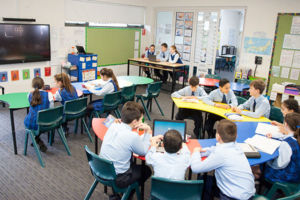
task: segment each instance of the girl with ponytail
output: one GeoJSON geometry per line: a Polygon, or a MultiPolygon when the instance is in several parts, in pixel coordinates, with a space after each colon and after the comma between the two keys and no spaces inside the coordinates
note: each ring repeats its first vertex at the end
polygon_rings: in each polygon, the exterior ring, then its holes
{"type": "Polygon", "coordinates": [[[61,74],[56,74],[54,77],[56,84],[59,89],[54,96],[56,101],[60,101],[64,106],[65,101],[76,99],[78,98],[78,96],[76,90],[72,85],[70,80],[67,74],[63,73],[59,73],[61,74]]]}
{"type": "MultiPolygon", "coordinates": [[[[113,70],[106,68],[102,68],[100,71],[101,81],[102,79],[102,84],[97,87],[98,88],[93,88],[86,86],[85,87],[92,93],[99,96],[103,96],[120,90],[117,78],[116,77],[113,72],[113,70]]],[[[99,111],[100,111],[103,109],[102,104],[102,99],[100,99],[90,103],[87,108],[88,115],[89,114],[94,110],[99,111]]]]}
{"type": "MultiPolygon", "coordinates": [[[[38,77],[35,77],[32,81],[32,86],[34,89],[34,91],[30,93],[29,94],[28,98],[30,105],[29,111],[27,115],[24,120],[24,124],[27,130],[28,129],[32,130],[36,130],[38,129],[37,120],[37,115],[40,110],[49,109],[47,108],[52,107],[54,106],[52,94],[47,92],[43,90],[44,86],[44,82],[42,78],[38,77]]],[[[43,142],[38,135],[35,139],[40,148],[41,152],[46,152],[47,148],[43,142]]]]}
{"type": "MultiPolygon", "coordinates": [[[[286,114],[284,122],[284,128],[286,129],[286,133],[283,133],[284,136],[280,135],[281,143],[278,150],[279,154],[278,158],[268,162],[266,166],[265,173],[265,178],[273,182],[283,182],[300,183],[300,113],[292,113],[286,114]]],[[[268,137],[276,137],[275,135],[269,134],[268,137]]]]}
{"type": "Polygon", "coordinates": [[[176,63],[183,64],[183,63],[180,57],[181,57],[181,56],[177,49],[175,45],[173,45],[170,47],[170,51],[169,62],[172,63],[176,63]]]}

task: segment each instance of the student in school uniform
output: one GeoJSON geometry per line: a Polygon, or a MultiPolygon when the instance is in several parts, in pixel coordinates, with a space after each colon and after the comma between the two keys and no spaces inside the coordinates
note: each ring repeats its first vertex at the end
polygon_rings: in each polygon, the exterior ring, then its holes
{"type": "MultiPolygon", "coordinates": [[[[195,76],[192,76],[189,81],[189,85],[184,88],[174,92],[171,95],[172,98],[191,99],[203,99],[203,97],[207,96],[207,95],[203,88],[199,86],[199,78],[195,76]]],[[[180,108],[177,114],[176,115],[176,120],[181,120],[191,118],[194,120],[194,133],[197,138],[199,138],[199,131],[202,124],[202,112],[198,110],[190,109],[180,108]]]]}
{"type": "Polygon", "coordinates": [[[266,136],[270,137],[277,138],[282,140],[278,150],[279,156],[275,159],[271,161],[267,162],[264,172],[264,178],[269,180],[273,182],[281,182],[300,183],[300,113],[290,113],[285,116],[284,124],[284,128],[288,131],[279,135],[275,135],[271,133],[266,136]]]}
{"type": "Polygon", "coordinates": [[[117,175],[116,180],[116,185],[121,188],[127,187],[129,185],[137,181],[141,184],[147,180],[151,175],[151,169],[147,166],[140,165],[131,163],[131,158],[133,153],[143,156],[146,154],[150,146],[150,140],[152,135],[152,131],[150,127],[146,124],[142,122],[144,111],[143,107],[139,104],[135,102],[131,101],[126,103],[123,107],[121,113],[121,123],[114,123],[109,127],[103,140],[100,152],[100,156],[109,160],[112,161],[117,175]],[[145,132],[143,136],[139,136],[137,132],[131,130],[136,128],[139,129],[143,129],[145,132]]]}
{"type": "MultiPolygon", "coordinates": [[[[203,99],[203,102],[209,105],[214,106],[219,108],[228,109],[232,107],[237,107],[238,103],[237,99],[234,93],[231,89],[229,80],[225,79],[221,79],[219,83],[219,88],[212,91],[208,96],[203,99]]],[[[213,129],[215,122],[220,120],[224,118],[211,113],[208,115],[208,119],[205,123],[205,126],[209,136],[211,137],[215,137],[215,134],[213,129]]]]}
{"type": "MultiPolygon", "coordinates": [[[[157,57],[157,60],[163,62],[167,62],[169,58],[169,56],[168,45],[166,43],[162,43],[161,45],[161,49],[160,53],[157,57]]],[[[166,82],[168,78],[168,72],[163,70],[163,75],[161,74],[159,69],[154,69],[154,71],[155,75],[159,77],[161,81],[166,82]]]]}
{"type": "Polygon", "coordinates": [[[183,142],[182,136],[180,134],[177,130],[168,130],[163,136],[154,138],[151,141],[151,147],[146,156],[146,160],[147,164],[152,165],[154,170],[154,176],[158,177],[167,178],[171,179],[184,180],[185,176],[186,169],[190,166],[190,152],[187,147],[183,142]],[[157,152],[157,148],[161,142],[163,146],[165,150],[165,153],[157,152]]]}
{"type": "MultiPolygon", "coordinates": [[[[100,73],[101,79],[104,83],[96,88],[92,88],[85,86],[89,91],[98,96],[103,96],[117,91],[120,90],[119,85],[117,79],[112,70],[107,68],[104,68],[100,70],[100,73]]],[[[104,108],[103,107],[102,99],[97,99],[99,100],[92,101],[87,107],[87,112],[89,116],[93,110],[100,111],[104,108]]]]}
{"type": "Polygon", "coordinates": [[[255,80],[250,83],[250,87],[249,91],[251,96],[245,103],[240,105],[237,107],[233,107],[232,110],[234,112],[255,118],[259,118],[263,116],[267,118],[269,118],[270,112],[270,105],[268,99],[263,96],[262,94],[265,88],[265,83],[261,80],[255,80]],[[247,111],[243,111],[243,109],[249,110],[247,111]]]}
{"type": "MultiPolygon", "coordinates": [[[[183,64],[183,62],[182,62],[180,53],[178,52],[176,46],[174,45],[173,44],[170,48],[170,55],[168,61],[168,62],[173,63],[183,64]]],[[[170,75],[173,79],[173,72],[169,72],[170,75]]],[[[179,68],[182,69],[184,68],[179,68]]]]}
{"type": "Polygon", "coordinates": [[[255,192],[255,188],[254,177],[251,170],[249,163],[244,153],[241,149],[236,142],[237,133],[237,129],[236,124],[228,120],[224,119],[220,121],[217,127],[216,139],[218,143],[216,146],[207,149],[195,148],[191,160],[191,168],[194,173],[202,173],[211,171],[215,169],[215,176],[218,188],[220,189],[220,200],[236,199],[243,200],[250,199],[254,196],[255,192]],[[208,156],[205,160],[200,159],[203,156],[208,156]]]}
{"type": "MultiPolygon", "coordinates": [[[[53,95],[43,90],[44,86],[44,82],[42,78],[38,77],[35,77],[32,81],[32,86],[35,90],[28,95],[28,99],[30,104],[29,112],[25,118],[24,120],[24,124],[26,128],[27,129],[36,130],[38,129],[37,118],[38,112],[41,110],[47,109],[51,107],[54,107],[53,95]]],[[[36,141],[39,146],[39,147],[42,152],[46,152],[47,148],[43,141],[40,139],[40,135],[36,136],[36,141]]]]}
{"type": "MultiPolygon", "coordinates": [[[[149,59],[149,55],[156,55],[155,49],[155,45],[153,44],[151,44],[149,49],[145,52],[145,59],[149,59]]],[[[146,74],[148,78],[151,78],[151,76],[149,68],[143,68],[143,69],[146,74]]]]}
{"type": "Polygon", "coordinates": [[[56,101],[60,101],[63,106],[65,102],[65,101],[74,100],[72,99],[77,99],[78,97],[76,90],[72,84],[67,74],[63,73],[62,73],[54,75],[54,78],[56,85],[59,89],[58,90],[54,96],[54,97],[56,101]]]}
{"type": "MultiPolygon", "coordinates": [[[[281,111],[284,117],[287,115],[287,114],[297,112],[295,113],[300,113],[300,111],[298,101],[297,101],[293,99],[288,99],[284,101],[281,105],[281,111]]],[[[280,131],[280,132],[285,133],[287,133],[287,130],[285,129],[283,124],[276,121],[272,121],[271,124],[274,125],[278,126],[280,131]]]]}

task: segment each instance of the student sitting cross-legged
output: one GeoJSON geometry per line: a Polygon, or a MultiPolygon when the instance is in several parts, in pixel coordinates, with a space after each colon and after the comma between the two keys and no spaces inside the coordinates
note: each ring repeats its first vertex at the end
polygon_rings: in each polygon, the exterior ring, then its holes
{"type": "Polygon", "coordinates": [[[146,154],[150,146],[150,139],[152,135],[152,131],[150,127],[146,124],[142,122],[144,111],[143,107],[139,104],[135,102],[127,102],[123,107],[121,113],[121,123],[113,123],[108,129],[105,136],[101,147],[100,156],[113,162],[114,167],[117,175],[116,180],[116,185],[121,188],[126,187],[137,181],[141,184],[147,180],[151,175],[151,169],[147,166],[138,165],[131,163],[131,158],[133,153],[143,156],[146,154]],[[137,132],[132,131],[133,128],[142,129],[145,131],[144,136],[140,136],[137,132]]]}
{"type": "MultiPolygon", "coordinates": [[[[234,93],[230,88],[230,82],[226,79],[221,79],[219,83],[219,88],[214,90],[206,97],[203,100],[206,104],[225,109],[230,109],[228,108],[234,107],[238,105],[237,99],[234,93]]],[[[208,115],[208,119],[205,123],[205,127],[208,133],[209,137],[215,137],[215,133],[214,133],[213,129],[215,122],[220,120],[224,118],[211,113],[208,115]]]]}
{"type": "Polygon", "coordinates": [[[237,129],[236,124],[228,120],[224,119],[220,121],[217,127],[217,131],[216,135],[217,145],[208,149],[195,148],[191,160],[191,168],[194,173],[202,173],[211,171],[215,169],[215,176],[218,188],[220,189],[220,200],[229,199],[237,199],[242,200],[251,199],[255,192],[254,176],[253,175],[248,161],[242,150],[236,142],[237,133],[237,129]],[[203,156],[209,156],[204,160],[200,159],[203,156]]]}
{"type": "MultiPolygon", "coordinates": [[[[194,76],[192,77],[191,77],[189,81],[189,85],[182,89],[171,94],[171,97],[179,98],[184,99],[201,99],[205,96],[207,96],[207,95],[203,88],[199,86],[199,78],[194,76]]],[[[202,123],[202,112],[198,110],[190,109],[180,108],[177,114],[176,115],[176,120],[181,120],[190,118],[194,120],[194,126],[195,124],[194,133],[195,135],[198,139],[199,135],[199,131],[202,123]]]]}
{"type": "Polygon", "coordinates": [[[154,137],[151,141],[151,148],[146,155],[146,163],[152,165],[154,170],[154,176],[160,177],[180,180],[184,180],[186,170],[190,164],[190,152],[187,147],[183,142],[182,136],[180,134],[177,130],[168,130],[163,136],[159,137],[154,137]],[[165,150],[165,152],[157,152],[157,147],[161,143],[165,150]]]}
{"type": "Polygon", "coordinates": [[[269,118],[270,112],[270,105],[268,99],[265,98],[262,94],[265,88],[265,83],[261,80],[255,80],[250,83],[250,87],[249,91],[251,96],[245,103],[240,105],[237,107],[233,107],[232,110],[233,111],[239,114],[242,114],[251,117],[255,118],[259,118],[263,116],[267,118],[269,118]],[[249,110],[247,111],[243,111],[243,109],[249,110]]]}

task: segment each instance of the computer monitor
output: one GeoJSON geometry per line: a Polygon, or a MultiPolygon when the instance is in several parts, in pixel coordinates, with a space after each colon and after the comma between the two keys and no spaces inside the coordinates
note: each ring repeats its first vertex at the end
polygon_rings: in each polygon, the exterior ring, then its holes
{"type": "Polygon", "coordinates": [[[156,56],[157,55],[149,55],[149,59],[148,57],[149,61],[155,62],[158,62],[156,56]]]}
{"type": "Polygon", "coordinates": [[[185,121],[171,120],[161,120],[155,119],[153,122],[153,136],[162,135],[164,135],[168,130],[172,130],[173,129],[178,131],[181,135],[184,142],[185,142],[186,136],[186,123],[185,121]]]}

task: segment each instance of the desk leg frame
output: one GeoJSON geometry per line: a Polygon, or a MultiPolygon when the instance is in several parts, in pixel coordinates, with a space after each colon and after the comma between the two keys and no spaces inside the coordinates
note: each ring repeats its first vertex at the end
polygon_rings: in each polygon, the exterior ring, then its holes
{"type": "Polygon", "coordinates": [[[174,100],[172,104],[172,109],[171,120],[175,119],[174,118],[174,113],[175,105],[174,100]]]}
{"type": "Polygon", "coordinates": [[[127,65],[127,76],[129,76],[130,72],[130,60],[128,60],[127,65]]]}
{"type": "Polygon", "coordinates": [[[10,109],[10,114],[11,126],[12,134],[14,149],[14,154],[16,155],[18,154],[17,150],[16,137],[15,129],[14,116],[14,109],[10,109]]]}
{"type": "Polygon", "coordinates": [[[176,83],[175,76],[176,78],[175,69],[176,68],[173,68],[172,81],[171,93],[175,92],[174,91],[174,88],[176,83]]]}

